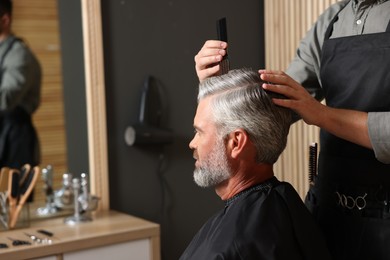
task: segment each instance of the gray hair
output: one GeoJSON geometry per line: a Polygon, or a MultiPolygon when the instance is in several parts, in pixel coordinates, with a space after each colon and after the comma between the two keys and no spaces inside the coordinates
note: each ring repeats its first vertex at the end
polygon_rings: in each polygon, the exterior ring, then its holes
{"type": "Polygon", "coordinates": [[[211,106],[215,124],[219,132],[220,136],[225,137],[233,131],[239,128],[244,129],[248,134],[250,139],[255,145],[257,152],[256,158],[257,163],[267,163],[271,164],[275,163],[286,146],[290,125],[292,122],[292,114],[291,110],[275,105],[272,101],[272,97],[282,97],[275,93],[267,92],[260,86],[264,83],[260,78],[258,72],[251,69],[240,69],[236,70],[232,70],[228,73],[221,76],[210,77],[199,84],[198,101],[208,96],[213,96],[211,106]]]}

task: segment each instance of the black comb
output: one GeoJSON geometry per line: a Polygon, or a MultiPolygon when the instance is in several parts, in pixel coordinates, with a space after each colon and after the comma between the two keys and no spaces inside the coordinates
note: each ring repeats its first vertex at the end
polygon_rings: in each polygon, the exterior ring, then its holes
{"type": "Polygon", "coordinates": [[[317,176],[317,147],[318,147],[317,143],[312,143],[309,148],[309,181],[310,185],[314,185],[316,174],[317,176]]]}
{"type": "Polygon", "coordinates": [[[217,28],[218,40],[220,40],[226,42],[228,41],[227,34],[227,30],[226,19],[225,17],[220,19],[217,22],[217,28]]]}
{"type": "MultiPolygon", "coordinates": [[[[218,40],[226,42],[228,42],[227,31],[226,19],[225,17],[218,20],[217,21],[217,30],[218,40]]],[[[230,71],[230,66],[229,61],[228,54],[227,51],[220,63],[220,74],[222,75],[228,73],[229,69],[230,71]]]]}
{"type": "Polygon", "coordinates": [[[11,196],[17,200],[20,193],[19,189],[20,185],[20,180],[19,182],[20,177],[19,172],[15,171],[11,172],[12,176],[9,176],[12,178],[11,183],[12,181],[11,196]]]}

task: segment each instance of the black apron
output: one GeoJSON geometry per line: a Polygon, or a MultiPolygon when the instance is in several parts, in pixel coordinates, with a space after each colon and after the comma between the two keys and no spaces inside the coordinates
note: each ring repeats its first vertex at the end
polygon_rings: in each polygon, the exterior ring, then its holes
{"type": "MultiPolygon", "coordinates": [[[[320,136],[320,145],[321,151],[319,155],[318,172],[315,185],[309,192],[306,202],[324,233],[331,252],[335,259],[390,259],[390,204],[390,165],[381,163],[376,159],[373,151],[339,138],[321,129],[320,136]]],[[[334,23],[338,16],[336,16],[327,29],[322,50],[321,67],[321,80],[327,106],[368,112],[390,111],[390,22],[387,28],[386,32],[330,39],[334,23]]]]}
{"type": "Polygon", "coordinates": [[[39,165],[40,161],[40,153],[38,136],[32,122],[31,116],[21,107],[17,107],[11,111],[0,113],[0,168],[6,166],[12,168],[20,169],[23,165],[27,163],[33,166],[39,165]]]}
{"type": "MultiPolygon", "coordinates": [[[[0,167],[7,167],[20,169],[23,165],[29,163],[32,167],[40,164],[40,147],[37,132],[33,125],[31,115],[24,110],[20,105],[16,107],[6,111],[0,111],[0,167]]],[[[2,68],[5,56],[8,54],[14,43],[22,40],[18,38],[14,38],[9,44],[3,53],[0,62],[0,68],[2,68]]],[[[0,83],[2,78],[2,71],[0,71],[0,83]]]]}

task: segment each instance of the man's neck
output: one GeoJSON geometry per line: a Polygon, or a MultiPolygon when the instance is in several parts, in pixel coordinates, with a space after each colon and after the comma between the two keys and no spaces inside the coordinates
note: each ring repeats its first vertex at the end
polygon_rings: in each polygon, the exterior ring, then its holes
{"type": "Polygon", "coordinates": [[[219,185],[215,188],[217,195],[223,200],[227,200],[231,198],[242,191],[247,189],[257,184],[259,184],[273,177],[274,175],[273,169],[273,165],[267,164],[261,164],[250,168],[246,168],[242,169],[236,173],[229,179],[225,181],[219,185]]]}
{"type": "Polygon", "coordinates": [[[10,33],[4,33],[4,32],[0,34],[0,42],[2,42],[10,36],[10,33]]]}

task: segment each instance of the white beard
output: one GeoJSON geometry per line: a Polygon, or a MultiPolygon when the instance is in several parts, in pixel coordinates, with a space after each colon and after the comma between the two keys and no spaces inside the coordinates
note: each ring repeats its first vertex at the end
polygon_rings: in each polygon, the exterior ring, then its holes
{"type": "Polygon", "coordinates": [[[204,188],[208,187],[212,187],[217,185],[231,177],[231,171],[227,159],[225,146],[222,138],[217,142],[207,158],[199,167],[195,168],[194,173],[194,180],[197,185],[204,188]]]}

